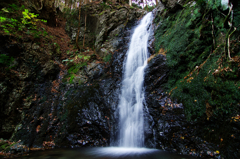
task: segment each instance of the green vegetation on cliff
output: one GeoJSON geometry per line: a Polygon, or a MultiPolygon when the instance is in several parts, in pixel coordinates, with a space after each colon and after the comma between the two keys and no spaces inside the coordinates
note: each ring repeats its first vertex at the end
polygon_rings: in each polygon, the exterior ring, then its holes
{"type": "Polygon", "coordinates": [[[164,85],[165,89],[171,96],[184,104],[185,108],[185,112],[189,120],[194,120],[205,115],[208,120],[210,117],[217,118],[224,116],[227,117],[237,115],[240,103],[239,104],[240,94],[240,77],[239,68],[240,64],[239,33],[239,23],[238,19],[240,18],[239,10],[240,8],[238,3],[232,8],[236,12],[232,16],[230,11],[223,11],[220,0],[206,1],[197,1],[197,3],[189,1],[182,6],[183,8],[174,12],[169,12],[166,8],[155,20],[156,23],[161,22],[160,26],[155,33],[155,49],[157,53],[161,48],[167,51],[166,57],[168,66],[170,69],[168,82],[164,85]]]}

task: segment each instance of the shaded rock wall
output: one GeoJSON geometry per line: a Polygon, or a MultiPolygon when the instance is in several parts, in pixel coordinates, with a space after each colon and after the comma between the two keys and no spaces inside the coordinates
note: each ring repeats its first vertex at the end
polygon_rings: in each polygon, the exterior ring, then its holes
{"type": "Polygon", "coordinates": [[[118,136],[118,112],[117,108],[122,76],[122,67],[125,56],[133,29],[136,22],[133,21],[122,29],[120,34],[117,49],[113,55],[111,65],[107,65],[103,63],[88,69],[87,67],[85,68],[89,77],[88,78],[88,82],[82,84],[76,83],[71,84],[61,82],[62,78],[62,72],[52,81],[40,83],[35,83],[35,87],[31,88],[31,92],[34,92],[34,99],[30,101],[31,108],[24,110],[23,119],[16,128],[12,138],[14,140],[22,140],[21,143],[26,145],[29,147],[42,147],[50,145],[50,147],[70,147],[93,146],[102,146],[117,145],[116,139],[118,136]]]}
{"type": "MultiPolygon", "coordinates": [[[[1,77],[1,101],[3,104],[1,108],[1,137],[9,138],[11,135],[13,140],[22,140],[22,143],[30,147],[69,147],[118,145],[118,133],[119,129],[118,120],[118,103],[121,85],[123,64],[133,29],[136,24],[134,20],[142,15],[134,11],[127,13],[127,8],[120,8],[112,13],[109,9],[87,17],[87,25],[94,23],[89,29],[88,33],[93,31],[98,34],[93,36],[87,35],[87,41],[94,41],[94,46],[100,51],[97,53],[103,57],[110,52],[114,52],[111,61],[110,65],[92,63],[84,69],[88,80],[82,84],[75,82],[72,84],[62,82],[63,70],[59,71],[60,64],[51,62],[50,58],[56,58],[58,55],[51,56],[42,49],[37,44],[28,42],[25,46],[11,45],[9,41],[1,43],[0,51],[13,56],[16,52],[20,53],[25,57],[15,62],[19,69],[25,73],[7,72],[17,81],[10,81],[1,77]],[[39,56],[39,52],[48,54],[48,56],[39,56]],[[40,59],[39,64],[35,61],[40,59]],[[126,26],[125,21],[129,21],[126,26]]],[[[148,66],[145,71],[145,95],[144,124],[145,146],[158,148],[182,154],[191,154],[200,157],[219,156],[216,150],[220,149],[224,151],[224,145],[219,142],[219,137],[223,137],[224,133],[217,136],[211,132],[226,128],[235,130],[227,133],[228,137],[232,135],[238,139],[239,133],[239,124],[235,123],[228,125],[223,121],[224,128],[220,127],[216,130],[211,127],[216,123],[212,120],[187,121],[184,112],[184,106],[170,99],[169,93],[164,92],[163,84],[168,80],[168,75],[169,69],[166,64],[166,56],[160,53],[153,56],[149,60],[148,66]],[[217,140],[220,144],[213,144],[204,140],[208,137],[212,139],[209,141],[217,140]]],[[[149,40],[148,48],[150,53],[154,54],[154,38],[152,34],[149,40]]],[[[76,34],[76,27],[72,26],[66,26],[73,41],[76,34]]],[[[164,7],[159,6],[154,14],[160,14],[164,7]]],[[[225,151],[229,151],[233,154],[239,153],[228,147],[225,151]]],[[[233,146],[238,148],[238,144],[234,141],[233,146]]],[[[161,22],[153,28],[158,28],[161,22]]],[[[81,39],[84,34],[80,34],[81,39]]],[[[84,29],[82,26],[81,33],[84,29]]]]}
{"type": "MultiPolygon", "coordinates": [[[[81,27],[79,37],[79,43],[81,46],[84,37],[85,23],[85,16],[86,14],[87,29],[85,34],[85,38],[86,44],[95,48],[97,52],[101,57],[105,57],[106,55],[110,54],[116,50],[119,42],[119,36],[122,30],[126,25],[127,23],[135,20],[142,17],[146,12],[146,11],[136,8],[131,9],[126,7],[121,6],[107,5],[103,3],[99,3],[101,4],[83,6],[81,13],[81,27]]],[[[78,15],[78,11],[73,11],[72,19],[67,21],[66,30],[71,38],[73,43],[75,43],[77,33],[78,15]]]]}
{"type": "MultiPolygon", "coordinates": [[[[85,78],[84,83],[79,83],[76,79],[72,84],[62,82],[62,79],[66,71],[60,60],[60,54],[55,45],[47,44],[43,48],[38,42],[31,42],[31,39],[26,38],[22,41],[18,41],[12,42],[11,36],[1,37],[0,52],[3,54],[14,57],[15,59],[10,67],[14,67],[14,69],[6,70],[5,66],[1,66],[1,70],[0,84],[1,88],[0,97],[1,104],[0,121],[0,137],[6,139],[10,138],[15,141],[21,140],[21,144],[25,144],[29,147],[52,147],[57,146],[61,147],[98,146],[106,146],[110,144],[110,137],[112,137],[113,145],[118,133],[117,107],[120,90],[123,63],[132,31],[136,23],[136,19],[142,16],[146,12],[139,10],[133,10],[124,7],[118,8],[109,15],[111,9],[104,10],[99,6],[88,6],[87,28],[86,41],[99,41],[99,54],[105,55],[112,53],[111,65],[93,62],[87,66],[83,68],[81,75],[85,78]],[[91,35],[92,31],[95,33],[93,37],[91,35]]],[[[70,25],[69,33],[73,39],[76,32],[76,28],[70,25]]],[[[83,7],[82,21],[84,21],[85,11],[83,7]]]]}
{"type": "Polygon", "coordinates": [[[205,121],[191,122],[186,119],[183,105],[171,100],[167,92],[164,92],[163,85],[167,79],[169,69],[166,64],[166,59],[165,55],[159,54],[154,57],[149,63],[145,71],[145,97],[146,101],[145,112],[145,147],[157,148],[181,154],[187,154],[200,157],[208,157],[216,155],[214,153],[218,147],[217,145],[204,141],[203,136],[201,133],[201,130],[207,122],[205,121]]]}
{"type": "Polygon", "coordinates": [[[10,138],[12,134],[15,130],[16,125],[25,117],[23,111],[28,110],[32,106],[31,102],[35,97],[31,91],[35,86],[35,84],[43,83],[44,80],[48,81],[56,78],[59,71],[59,67],[51,60],[58,57],[53,46],[49,44],[48,47],[50,49],[45,50],[35,43],[30,41],[30,39],[26,39],[26,41],[22,41],[19,43],[16,42],[14,37],[8,36],[1,36],[0,53],[15,58],[9,67],[12,69],[10,69],[4,65],[0,66],[1,71],[0,82],[1,89],[0,94],[0,118],[1,122],[0,131],[0,137],[5,138],[10,138]]]}
{"type": "MultiPolygon", "coordinates": [[[[170,15],[174,17],[185,14],[178,12],[181,11],[181,7],[175,10],[171,8],[169,1],[165,1],[166,10],[164,10],[159,6],[156,11],[155,26],[155,45],[156,54],[149,59],[149,64],[145,71],[145,96],[146,102],[145,113],[146,111],[145,119],[146,123],[145,136],[145,143],[147,147],[154,147],[182,154],[188,154],[205,158],[218,158],[222,157],[231,158],[239,158],[239,152],[238,148],[239,142],[239,138],[235,137],[239,132],[239,120],[233,120],[239,117],[234,114],[239,111],[239,107],[234,107],[235,109],[230,120],[223,112],[218,118],[208,118],[204,115],[208,113],[209,109],[204,102],[202,110],[205,114],[197,118],[197,120],[195,115],[190,122],[186,117],[187,107],[170,98],[170,96],[177,87],[171,89],[166,91],[167,83],[170,79],[170,75],[177,77],[176,79],[180,81],[179,75],[175,75],[175,73],[178,68],[172,68],[170,63],[177,59],[176,56],[180,55],[180,59],[186,60],[190,56],[190,52],[186,57],[181,56],[181,51],[184,52],[186,47],[181,47],[179,44],[183,41],[189,40],[189,43],[193,42],[189,38],[185,39],[186,31],[182,32],[178,31],[174,32],[170,35],[170,31],[173,26],[177,28],[182,25],[178,22],[174,23],[173,20],[169,19],[170,15]],[[169,56],[172,46],[179,49],[173,50],[174,56],[169,56]],[[163,43],[158,43],[156,42],[160,37],[163,43]],[[180,32],[181,36],[176,35],[180,32]],[[176,45],[173,43],[176,39],[176,45]],[[169,41],[165,40],[169,37],[169,41]],[[205,113],[205,111],[204,107],[207,108],[205,113]],[[159,34],[160,32],[164,34],[159,34]]],[[[196,91],[198,95],[204,95],[206,94],[201,94],[198,87],[194,87],[191,89],[196,91]]],[[[196,59],[203,58],[196,53],[200,50],[195,50],[194,53],[196,59]]],[[[197,107],[196,100],[193,102],[190,107],[195,108],[197,107]]],[[[200,43],[193,47],[202,47],[205,45],[200,43]]],[[[213,68],[216,61],[210,63],[210,67],[213,68]]],[[[185,64],[187,62],[180,62],[179,67],[185,64]]],[[[189,101],[186,97],[184,100],[178,97],[178,100],[189,101]]],[[[196,26],[192,26],[191,29],[195,29],[196,26]]],[[[204,83],[203,80],[196,83],[204,83]]],[[[211,35],[209,35],[204,38],[210,37],[211,40],[211,35]]],[[[197,114],[199,111],[192,111],[197,114]]],[[[214,58],[218,56],[214,54],[214,58]]],[[[220,92],[217,96],[221,96],[220,92]]],[[[214,77],[216,81],[218,80],[214,77]]],[[[229,93],[232,91],[226,92],[229,93]]]]}

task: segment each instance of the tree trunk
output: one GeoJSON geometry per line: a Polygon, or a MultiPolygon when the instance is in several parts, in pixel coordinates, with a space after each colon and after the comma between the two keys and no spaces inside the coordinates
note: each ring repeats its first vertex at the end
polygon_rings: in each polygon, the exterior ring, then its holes
{"type": "Polygon", "coordinates": [[[81,17],[81,0],[79,3],[79,11],[78,24],[78,30],[76,38],[76,45],[78,49],[79,51],[80,49],[80,48],[78,44],[79,35],[81,22],[80,23],[81,17]]]}
{"type": "Polygon", "coordinates": [[[65,0],[65,7],[67,7],[67,0],[65,0]]]}
{"type": "Polygon", "coordinates": [[[85,26],[84,33],[83,46],[84,49],[85,45],[85,36],[86,30],[86,26],[87,22],[86,24],[87,14],[85,10],[85,26]]]}
{"type": "Polygon", "coordinates": [[[77,2],[75,2],[75,7],[73,8],[77,9],[77,2]]]}
{"type": "Polygon", "coordinates": [[[148,13],[148,5],[147,0],[145,0],[147,11],[148,13]]]}
{"type": "Polygon", "coordinates": [[[132,6],[132,0],[129,0],[129,5],[132,6]]]}

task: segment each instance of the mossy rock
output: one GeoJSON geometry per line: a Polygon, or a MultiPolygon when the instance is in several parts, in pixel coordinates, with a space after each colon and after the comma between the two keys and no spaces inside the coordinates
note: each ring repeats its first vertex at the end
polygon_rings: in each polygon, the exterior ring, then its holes
{"type": "MultiPolygon", "coordinates": [[[[170,69],[168,81],[164,84],[165,89],[171,96],[184,104],[185,108],[185,112],[189,120],[195,120],[204,116],[208,118],[212,117],[217,118],[224,115],[225,118],[228,118],[235,114],[236,115],[235,109],[236,110],[239,103],[240,96],[239,89],[240,84],[239,79],[238,62],[236,61],[229,63],[226,53],[224,49],[226,42],[226,37],[229,28],[223,25],[224,20],[214,3],[209,5],[207,10],[203,4],[199,5],[200,4],[191,5],[190,3],[183,8],[175,13],[168,12],[168,16],[159,18],[162,23],[155,33],[155,53],[162,49],[166,50],[167,64],[170,69]],[[215,25],[215,36],[213,39],[212,30],[212,25],[215,25]]],[[[239,47],[236,48],[232,47],[232,53],[235,52],[234,56],[237,57],[240,55],[239,47]]],[[[237,46],[237,43],[233,40],[237,33],[237,31],[232,37],[232,42],[237,46]]],[[[156,23],[160,23],[157,19],[156,23]]]]}

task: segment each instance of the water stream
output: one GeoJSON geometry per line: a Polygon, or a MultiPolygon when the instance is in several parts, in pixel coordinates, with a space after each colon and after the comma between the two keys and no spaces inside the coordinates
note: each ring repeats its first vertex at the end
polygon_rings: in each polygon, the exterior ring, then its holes
{"type": "Polygon", "coordinates": [[[148,54],[147,47],[148,38],[151,30],[151,25],[153,17],[152,13],[148,13],[141,21],[139,25],[136,28],[132,36],[131,41],[124,66],[124,77],[122,82],[122,86],[119,105],[120,115],[120,132],[119,147],[91,148],[58,149],[49,150],[26,153],[28,154],[19,158],[33,159],[63,159],[67,158],[76,159],[131,159],[175,159],[192,158],[188,156],[183,156],[162,151],[162,150],[144,148],[143,115],[144,91],[143,92],[144,70],[147,65],[148,54]]]}
{"type": "Polygon", "coordinates": [[[140,147],[144,146],[143,120],[143,111],[144,93],[143,88],[144,74],[144,70],[147,65],[148,53],[147,47],[148,43],[148,39],[151,29],[151,27],[153,16],[151,12],[144,16],[144,17],[134,31],[131,39],[129,48],[127,54],[126,60],[124,66],[124,75],[123,79],[119,105],[120,127],[120,140],[119,138],[120,147],[140,147]]]}

